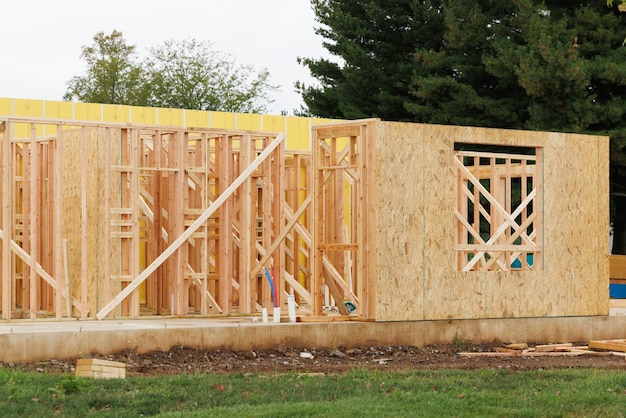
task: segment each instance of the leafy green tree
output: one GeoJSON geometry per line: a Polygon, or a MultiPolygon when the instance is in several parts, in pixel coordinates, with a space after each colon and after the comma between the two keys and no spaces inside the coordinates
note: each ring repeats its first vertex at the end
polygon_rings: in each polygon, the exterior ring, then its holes
{"type": "Polygon", "coordinates": [[[140,105],[147,99],[142,92],[143,77],[139,66],[135,60],[135,46],[127,44],[121,32],[114,30],[110,35],[106,35],[101,31],[94,36],[92,46],[82,46],[81,58],[88,64],[86,74],[82,76],[75,76],[67,82],[68,87],[64,96],[64,100],[73,100],[96,103],[121,104],[140,105]]]}
{"type": "Polygon", "coordinates": [[[191,39],[179,41],[169,40],[160,46],[150,49],[151,54],[146,63],[146,75],[151,94],[147,103],[149,106],[256,113],[266,112],[269,101],[269,93],[277,88],[269,83],[269,72],[265,70],[256,71],[250,66],[237,65],[229,55],[211,49],[211,43],[204,43],[191,39]]]}
{"type": "Polygon", "coordinates": [[[319,87],[296,82],[296,89],[300,92],[307,107],[300,112],[318,116],[350,119],[369,117],[379,117],[390,120],[410,120],[414,118],[405,108],[405,103],[412,100],[410,87],[415,67],[414,54],[418,48],[439,48],[442,30],[441,1],[387,0],[311,0],[318,22],[322,25],[315,31],[325,38],[324,47],[336,58],[330,59],[299,58],[299,62],[308,67],[311,73],[319,82],[319,87]]]}
{"type": "Polygon", "coordinates": [[[213,50],[210,43],[203,43],[192,39],[179,41],[169,40],[158,46],[149,49],[150,55],[141,62],[136,59],[136,46],[127,44],[121,32],[114,30],[110,36],[99,31],[94,37],[93,45],[83,47],[81,57],[87,64],[86,75],[73,77],[69,82],[64,99],[87,102],[224,111],[259,113],[265,112],[270,101],[269,94],[277,88],[269,83],[269,72],[264,69],[257,71],[252,66],[238,65],[229,55],[213,50]]]}

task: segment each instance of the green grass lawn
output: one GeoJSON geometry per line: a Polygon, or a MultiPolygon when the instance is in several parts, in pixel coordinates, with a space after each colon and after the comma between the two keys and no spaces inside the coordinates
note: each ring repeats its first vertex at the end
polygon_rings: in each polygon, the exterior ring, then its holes
{"type": "Polygon", "coordinates": [[[304,376],[296,374],[264,375],[240,375],[193,374],[176,376],[129,378],[121,380],[97,380],[77,378],[71,375],[56,375],[0,369],[0,411],[3,418],[12,416],[35,417],[55,416],[82,417],[91,415],[128,417],[147,416],[195,417],[208,416],[236,417],[325,416],[330,417],[483,416],[487,417],[560,416],[615,417],[626,416],[626,371],[589,369],[547,370],[513,372],[507,369],[466,371],[460,370],[414,371],[387,373],[359,370],[344,375],[304,376]]]}

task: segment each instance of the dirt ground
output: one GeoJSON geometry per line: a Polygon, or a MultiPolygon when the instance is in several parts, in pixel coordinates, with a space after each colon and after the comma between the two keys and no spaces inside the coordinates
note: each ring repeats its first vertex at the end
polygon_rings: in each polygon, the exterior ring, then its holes
{"type": "MultiPolygon", "coordinates": [[[[282,373],[286,372],[335,374],[343,373],[355,368],[364,368],[385,371],[452,368],[461,369],[491,369],[528,370],[552,368],[587,368],[626,369],[625,357],[603,352],[573,356],[566,355],[526,356],[522,354],[509,357],[482,356],[466,357],[458,353],[490,353],[506,344],[494,342],[493,344],[464,344],[430,345],[421,347],[405,346],[388,346],[324,349],[312,347],[292,347],[281,345],[272,350],[242,351],[238,352],[217,350],[207,351],[177,345],[166,352],[153,352],[141,354],[131,351],[110,355],[92,354],[90,357],[126,363],[126,376],[177,375],[183,373],[282,373]]],[[[0,367],[6,368],[52,373],[74,373],[76,360],[50,360],[26,364],[0,363],[0,367]]],[[[586,342],[578,342],[573,345],[586,345],[586,342]]],[[[540,343],[528,344],[529,348],[540,343]]]]}

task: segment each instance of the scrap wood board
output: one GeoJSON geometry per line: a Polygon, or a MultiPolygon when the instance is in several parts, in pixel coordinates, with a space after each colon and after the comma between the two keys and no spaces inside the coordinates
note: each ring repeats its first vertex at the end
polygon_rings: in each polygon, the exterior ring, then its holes
{"type": "MultiPolygon", "coordinates": [[[[609,353],[598,352],[590,350],[591,346],[575,346],[570,343],[562,343],[558,344],[552,344],[538,345],[534,347],[528,347],[527,344],[509,344],[504,348],[496,347],[494,352],[466,352],[456,353],[460,357],[498,357],[519,356],[528,357],[551,356],[568,356],[591,355],[609,355],[609,353]],[[519,347],[517,348],[510,348],[512,347],[519,347]]],[[[626,351],[626,343],[624,343],[624,351],[626,351]]]]}
{"type": "Polygon", "coordinates": [[[304,316],[298,316],[296,319],[297,322],[344,322],[351,321],[350,315],[331,315],[325,316],[311,316],[310,317],[304,316]]]}
{"type": "Polygon", "coordinates": [[[613,351],[626,352],[626,339],[616,339],[614,340],[605,340],[589,341],[589,347],[591,348],[609,350],[613,351]]]}
{"type": "Polygon", "coordinates": [[[101,378],[119,378],[124,379],[126,376],[126,363],[96,359],[78,359],[76,366],[76,377],[101,378]]]}

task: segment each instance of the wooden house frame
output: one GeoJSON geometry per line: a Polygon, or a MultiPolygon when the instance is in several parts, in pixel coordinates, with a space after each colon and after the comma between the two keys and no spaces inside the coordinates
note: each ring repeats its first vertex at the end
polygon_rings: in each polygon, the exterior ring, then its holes
{"type": "Polygon", "coordinates": [[[200,316],[256,315],[264,308],[286,306],[289,294],[294,296],[301,319],[327,317],[367,320],[413,320],[550,316],[606,315],[608,311],[608,139],[604,137],[386,122],[375,119],[312,126],[310,152],[286,150],[283,133],[7,117],[1,123],[2,198],[1,213],[2,265],[1,318],[77,317],[88,318],[153,315],[200,316]]]}

